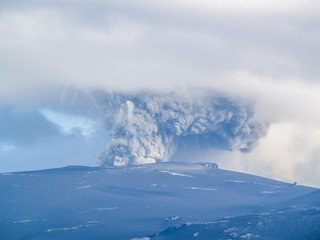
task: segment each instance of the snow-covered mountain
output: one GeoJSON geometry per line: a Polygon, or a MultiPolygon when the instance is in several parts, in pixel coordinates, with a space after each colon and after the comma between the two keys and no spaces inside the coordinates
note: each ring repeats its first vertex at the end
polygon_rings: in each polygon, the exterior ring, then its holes
{"type": "Polygon", "coordinates": [[[135,238],[170,239],[320,239],[320,193],[318,189],[273,180],[251,175],[219,169],[215,164],[158,163],[148,165],[101,168],[70,166],[65,168],[4,174],[0,175],[0,239],[131,239],[135,238]]]}

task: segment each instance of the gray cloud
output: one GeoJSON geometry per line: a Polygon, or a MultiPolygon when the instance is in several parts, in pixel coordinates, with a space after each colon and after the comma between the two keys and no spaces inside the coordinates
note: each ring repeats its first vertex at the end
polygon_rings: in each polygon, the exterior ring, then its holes
{"type": "Polygon", "coordinates": [[[106,118],[106,128],[110,130],[110,135],[111,139],[107,146],[106,150],[100,155],[101,165],[124,165],[152,163],[162,161],[169,161],[179,147],[192,146],[198,148],[203,148],[214,147],[222,149],[231,150],[239,149],[242,151],[249,151],[256,141],[266,133],[266,124],[252,121],[252,112],[249,107],[244,103],[211,93],[205,93],[201,91],[198,96],[190,96],[180,95],[176,93],[161,93],[143,92],[125,95],[126,94],[110,94],[106,97],[110,107],[109,112],[106,118]]]}

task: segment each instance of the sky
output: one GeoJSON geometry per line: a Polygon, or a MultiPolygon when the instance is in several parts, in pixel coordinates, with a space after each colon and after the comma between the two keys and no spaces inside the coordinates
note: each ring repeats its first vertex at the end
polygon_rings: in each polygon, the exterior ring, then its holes
{"type": "Polygon", "coordinates": [[[320,100],[320,70],[318,66],[320,49],[320,33],[318,29],[320,22],[320,3],[316,0],[270,1],[236,0],[223,1],[215,0],[156,1],[136,0],[130,1],[98,0],[63,0],[0,1],[0,172],[39,169],[72,165],[97,165],[97,156],[109,141],[102,119],[108,110],[103,104],[103,93],[112,91],[129,92],[147,89],[158,91],[180,91],[184,89],[203,89],[221,92],[229,96],[245,99],[254,105],[256,120],[268,122],[269,126],[267,134],[259,140],[259,144],[248,154],[237,151],[220,151],[206,154],[224,168],[320,187],[320,112],[317,107],[320,100]]]}

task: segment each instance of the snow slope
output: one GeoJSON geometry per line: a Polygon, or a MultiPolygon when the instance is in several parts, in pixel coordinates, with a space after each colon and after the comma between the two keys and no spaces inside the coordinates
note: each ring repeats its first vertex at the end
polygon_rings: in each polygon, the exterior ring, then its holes
{"type": "Polygon", "coordinates": [[[130,239],[134,238],[169,239],[299,239],[320,239],[320,193],[318,189],[285,183],[252,175],[217,169],[214,164],[158,163],[149,165],[103,168],[81,167],[74,166],[58,169],[4,174],[0,175],[0,239],[130,239]]]}

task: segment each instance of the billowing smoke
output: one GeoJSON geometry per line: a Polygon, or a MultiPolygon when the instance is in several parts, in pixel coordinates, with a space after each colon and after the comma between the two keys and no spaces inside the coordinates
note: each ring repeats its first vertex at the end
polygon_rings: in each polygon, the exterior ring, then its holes
{"type": "Polygon", "coordinates": [[[252,120],[253,114],[250,106],[240,101],[210,93],[192,94],[165,93],[143,92],[131,94],[125,94],[115,93],[107,95],[108,109],[108,113],[105,120],[105,127],[110,130],[109,134],[111,139],[106,148],[99,156],[102,165],[111,165],[115,166],[144,164],[162,161],[169,161],[179,148],[196,147],[194,146],[218,148],[228,150],[232,150],[237,149],[243,151],[250,151],[260,137],[266,133],[266,125],[252,120]]]}

